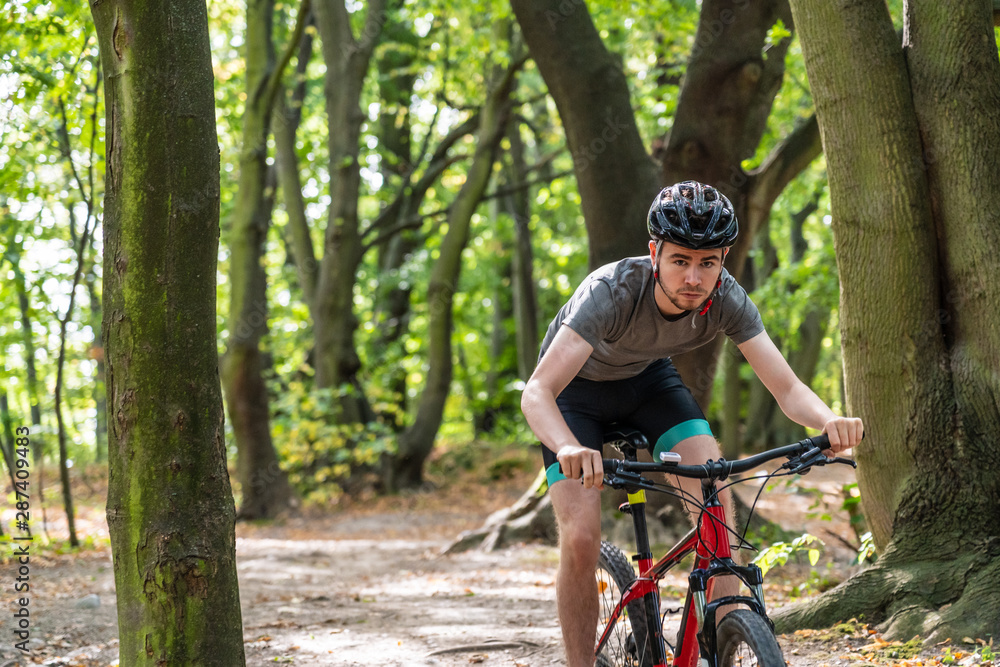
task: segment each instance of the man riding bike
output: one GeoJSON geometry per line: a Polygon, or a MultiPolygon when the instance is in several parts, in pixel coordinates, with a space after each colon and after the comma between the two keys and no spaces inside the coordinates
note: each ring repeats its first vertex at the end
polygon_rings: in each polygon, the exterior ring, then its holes
{"type": "MultiPolygon", "coordinates": [[[[523,391],[522,408],[528,423],[542,444],[551,497],[559,528],[560,560],[556,583],[557,609],[570,667],[594,665],[593,635],[598,613],[594,571],[600,547],[600,490],[603,478],[601,452],[605,425],[619,421],[642,432],[654,448],[654,457],[665,450],[679,453],[683,464],[696,464],[721,457],[719,447],[699,406],[673,366],[670,357],[706,344],[723,331],[736,345],[787,416],[798,423],[828,433],[834,453],[857,445],[864,430],[860,419],[838,417],[813,391],[798,379],[765,331],[758,310],[735,279],[723,267],[723,262],[738,233],[738,222],[730,201],[711,186],[688,180],[660,191],[648,213],[649,256],[629,257],[591,272],[554,318],[543,341],[538,364],[523,391]],[[564,483],[566,478],[584,482],[564,483]]],[[[674,485],[700,499],[699,481],[676,478],[674,485]]],[[[715,589],[715,597],[733,594],[738,583],[726,576],[715,589]]],[[[733,514],[732,498],[725,491],[720,495],[730,524],[733,514]]]]}

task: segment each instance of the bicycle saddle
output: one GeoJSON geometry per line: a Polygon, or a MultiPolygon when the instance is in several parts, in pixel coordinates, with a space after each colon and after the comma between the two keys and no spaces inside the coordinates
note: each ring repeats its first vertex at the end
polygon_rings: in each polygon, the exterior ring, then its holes
{"type": "Polygon", "coordinates": [[[605,424],[603,439],[604,444],[616,443],[619,448],[625,447],[634,450],[650,450],[649,442],[643,434],[634,428],[626,424],[618,423],[605,424]]]}

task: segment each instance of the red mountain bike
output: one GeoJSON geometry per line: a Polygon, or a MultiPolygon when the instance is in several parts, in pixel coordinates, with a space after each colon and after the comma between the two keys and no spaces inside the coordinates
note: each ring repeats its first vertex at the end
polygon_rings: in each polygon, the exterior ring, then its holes
{"type": "Polygon", "coordinates": [[[722,667],[745,666],[786,667],[765,608],[762,571],[755,565],[740,566],[732,559],[731,535],[737,540],[736,549],[745,546],[744,536],[725,524],[723,508],[718,500],[719,484],[731,475],[751,471],[772,460],[787,456],[788,460],[767,477],[806,473],[813,467],[839,462],[857,467],[853,460],[842,458],[828,459],[822,452],[830,446],[825,434],[737,461],[710,460],[703,465],[681,465],[679,454],[663,453],[660,462],[637,462],[636,451],[649,449],[646,437],[635,431],[617,430],[606,433],[605,440],[619,448],[626,460],[604,459],[605,485],[628,492],[628,501],[619,508],[633,517],[639,577],[622,551],[608,542],[602,542],[597,574],[601,608],[597,631],[596,664],[600,667],[699,667],[722,667]],[[699,509],[697,526],[655,563],[650,549],[645,515],[646,489],[682,497],[681,491],[661,482],[655,482],[643,476],[652,472],[702,479],[702,499],[682,498],[699,509]],[[689,553],[696,553],[675,647],[668,645],[663,636],[658,582],[689,553]],[[721,575],[735,575],[749,590],[749,595],[727,596],[712,600],[713,579],[721,575]],[[734,604],[720,623],[716,625],[718,608],[734,604]]]}

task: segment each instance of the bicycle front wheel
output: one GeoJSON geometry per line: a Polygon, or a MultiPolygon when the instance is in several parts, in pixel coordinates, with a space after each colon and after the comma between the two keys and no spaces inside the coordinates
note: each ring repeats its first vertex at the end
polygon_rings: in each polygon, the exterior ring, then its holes
{"type": "MultiPolygon", "coordinates": [[[[596,667],[652,667],[652,653],[648,638],[646,614],[641,599],[629,604],[610,629],[607,641],[597,655],[596,667]]],[[[636,578],[630,562],[621,550],[607,542],[602,542],[596,573],[599,599],[599,615],[597,631],[597,641],[602,636],[623,593],[636,578]]]]}
{"type": "Polygon", "coordinates": [[[767,622],[759,615],[746,609],[737,609],[727,614],[719,625],[717,632],[717,647],[719,658],[719,667],[785,667],[785,662],[779,645],[767,622]]]}

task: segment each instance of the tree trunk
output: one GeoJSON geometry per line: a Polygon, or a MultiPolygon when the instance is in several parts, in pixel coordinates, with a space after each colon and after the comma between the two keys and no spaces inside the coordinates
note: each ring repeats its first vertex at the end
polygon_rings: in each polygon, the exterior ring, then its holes
{"type": "Polygon", "coordinates": [[[6,387],[4,387],[0,396],[0,424],[2,424],[3,440],[0,444],[2,451],[4,462],[9,474],[9,478],[11,485],[11,494],[15,491],[16,487],[14,455],[15,445],[15,436],[13,424],[9,409],[9,401],[6,387]]]}
{"type": "Polygon", "coordinates": [[[658,170],[643,144],[635,121],[626,79],[619,60],[606,49],[585,5],[557,0],[512,0],[511,4],[531,54],[557,106],[573,161],[589,243],[589,264],[592,269],[624,257],[645,254],[648,238],[645,221],[650,203],[661,187],[658,170]]]}
{"type": "MultiPolygon", "coordinates": [[[[531,214],[531,202],[528,189],[521,189],[505,198],[508,212],[514,220],[514,244],[512,260],[512,282],[511,286],[515,324],[515,335],[518,370],[518,376],[526,381],[533,371],[538,355],[539,336],[538,311],[533,270],[533,255],[530,226],[531,214]]],[[[510,180],[515,183],[526,182],[527,170],[520,124],[514,124],[508,133],[510,144],[509,154],[511,159],[510,180]]]]}
{"type": "MultiPolygon", "coordinates": [[[[18,264],[23,250],[23,242],[10,242],[7,255],[11,263],[14,274],[15,287],[17,291],[21,328],[25,350],[26,385],[32,434],[37,434],[31,438],[32,464],[37,473],[35,484],[43,516],[44,518],[44,466],[45,440],[41,428],[41,414],[39,397],[35,347],[30,304],[25,277],[18,264]]],[[[43,529],[46,524],[43,519],[43,529]]]]}
{"type": "MultiPolygon", "coordinates": [[[[286,96],[283,91],[278,91],[272,124],[275,146],[275,170],[288,220],[285,233],[293,252],[301,289],[312,319],[316,321],[315,294],[319,267],[306,214],[296,149],[296,137],[301,119],[301,109],[306,93],[306,69],[312,53],[313,43],[313,33],[307,30],[302,36],[298,50],[294,82],[290,103],[285,102],[286,96]]],[[[311,12],[305,26],[315,22],[311,12]]]]}
{"type": "Polygon", "coordinates": [[[511,104],[511,97],[517,71],[523,63],[520,59],[495,80],[480,112],[480,125],[474,158],[467,172],[466,180],[449,209],[448,230],[441,244],[440,254],[432,269],[428,285],[429,329],[427,378],[414,421],[399,437],[397,453],[391,462],[387,482],[390,490],[417,487],[422,483],[423,465],[433,446],[450,389],[453,368],[451,339],[453,327],[452,305],[461,269],[461,255],[468,241],[471,220],[489,182],[499,145],[504,135],[511,104]]]}
{"type": "MultiPolygon", "coordinates": [[[[819,153],[818,144],[784,145],[795,157],[792,169],[783,169],[782,163],[770,163],[754,174],[746,174],[741,163],[754,155],[766,128],[766,122],[783,77],[785,56],[790,37],[765,50],[768,32],[779,19],[790,29],[792,22],[787,0],[752,2],[745,0],[704,0],[693,49],[688,62],[674,120],[663,157],[662,182],[667,184],[691,179],[714,185],[732,201],[742,228],[725,265],[731,274],[739,277],[757,229],[768,216],[772,203],[786,183],[819,153]],[[751,209],[752,200],[758,205],[751,209]]],[[[718,337],[711,343],[672,359],[703,410],[708,410],[722,338],[718,337]]]]}
{"type": "Polygon", "coordinates": [[[1000,421],[1000,332],[994,306],[1000,302],[1000,289],[990,277],[1000,269],[996,252],[1000,232],[993,218],[1000,202],[993,180],[1000,164],[1000,70],[989,2],[942,6],[919,0],[907,4],[902,48],[884,3],[877,0],[826,4],[792,0],[827,154],[841,290],[841,321],[848,401],[853,412],[866,419],[868,436],[857,452],[862,503],[881,556],[874,567],[808,606],[783,615],[783,627],[824,624],[862,612],[883,623],[888,637],[996,637],[1000,632],[1000,535],[995,518],[1000,512],[1000,482],[991,468],[1000,421]]]}
{"type": "Polygon", "coordinates": [[[329,132],[330,203],[323,255],[319,270],[316,298],[315,339],[316,385],[321,388],[351,385],[357,390],[341,397],[339,421],[346,423],[364,422],[371,418],[371,411],[357,381],[360,364],[354,340],[357,321],[353,308],[353,296],[357,270],[363,257],[363,251],[357,206],[360,186],[360,130],[366,116],[360,108],[360,100],[372,53],[386,21],[384,0],[373,0],[368,6],[364,27],[358,40],[353,34],[344,0],[317,3],[315,14],[326,69],[325,92],[329,132]]]}
{"type": "Polygon", "coordinates": [[[104,216],[104,340],[107,348],[108,398],[111,415],[107,515],[112,545],[118,608],[121,664],[134,665],[197,664],[238,665],[245,663],[235,557],[235,510],[226,465],[222,403],[216,343],[216,276],[219,233],[220,169],[215,120],[212,66],[206,6],[199,0],[179,0],[168,5],[137,5],[119,0],[105,0],[92,6],[107,85],[105,89],[107,165],[104,216]]]}
{"type": "MultiPolygon", "coordinates": [[[[92,230],[90,226],[92,207],[88,201],[88,212],[77,250],[76,267],[71,285],[69,301],[65,315],[60,320],[59,352],[57,358],[56,381],[54,391],[54,411],[56,415],[59,456],[59,466],[64,508],[67,519],[68,540],[72,547],[80,546],[75,527],[75,515],[69,471],[66,430],[62,409],[62,393],[63,387],[67,331],[68,324],[73,315],[75,301],[76,289],[83,273],[86,254],[90,243],[92,230]]],[[[74,215],[70,213],[70,229],[75,230],[74,215]]]]}
{"type": "Polygon", "coordinates": [[[267,329],[267,281],[263,261],[264,249],[273,209],[273,186],[268,189],[267,143],[272,110],[286,60],[277,65],[272,40],[274,0],[247,0],[246,63],[247,96],[244,113],[238,189],[230,226],[230,298],[227,349],[222,361],[222,382],[237,449],[237,476],[242,494],[239,517],[245,519],[273,517],[288,507],[292,492],[285,473],[280,466],[270,433],[268,393],[263,377],[264,366],[259,344],[267,329]]]}

